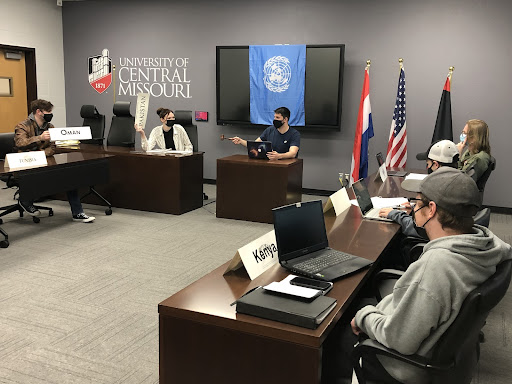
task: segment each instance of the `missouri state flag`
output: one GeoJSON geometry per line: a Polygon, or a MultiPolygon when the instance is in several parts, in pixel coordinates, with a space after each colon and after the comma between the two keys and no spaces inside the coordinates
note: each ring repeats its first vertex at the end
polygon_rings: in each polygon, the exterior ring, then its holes
{"type": "Polygon", "coordinates": [[[356,130],[353,148],[351,169],[350,182],[351,184],[361,178],[367,177],[368,171],[369,139],[374,136],[369,91],[369,67],[367,66],[365,70],[364,80],[358,115],[356,130]]]}

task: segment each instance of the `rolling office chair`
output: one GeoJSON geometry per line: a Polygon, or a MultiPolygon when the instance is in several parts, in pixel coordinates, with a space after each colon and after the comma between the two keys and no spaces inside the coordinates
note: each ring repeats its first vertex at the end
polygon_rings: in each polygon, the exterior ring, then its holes
{"type": "Polygon", "coordinates": [[[489,164],[487,169],[477,181],[476,183],[481,195],[482,202],[483,204],[483,197],[485,186],[492,172],[495,170],[496,166],[496,160],[495,158],[491,156],[489,164]]]}
{"type": "Polygon", "coordinates": [[[421,369],[428,375],[431,383],[436,384],[450,384],[454,383],[465,384],[470,384],[480,353],[481,330],[489,313],[500,301],[506,293],[510,283],[512,270],[512,260],[506,260],[499,264],[494,275],[468,294],[462,305],[459,313],[455,320],[441,337],[434,348],[431,359],[416,355],[403,355],[382,345],[374,340],[367,339],[356,346],[352,353],[352,362],[359,384],[366,384],[365,373],[360,364],[360,360],[375,359],[377,355],[384,356],[398,360],[421,369]]]}
{"type": "Polygon", "coordinates": [[[100,114],[94,105],[82,105],[80,112],[81,117],[84,119],[82,126],[90,126],[92,137],[92,139],[86,140],[81,140],[81,143],[88,144],[103,145],[104,138],[105,124],[105,115],[100,114]]]}
{"type": "Polygon", "coordinates": [[[193,146],[193,150],[194,152],[198,151],[198,140],[197,125],[192,123],[192,111],[186,110],[177,110],[174,112],[176,123],[181,125],[185,130],[193,146]]]}
{"type": "MultiPolygon", "coordinates": [[[[83,126],[90,126],[91,129],[92,139],[80,141],[81,143],[90,144],[95,144],[101,146],[103,145],[105,125],[105,116],[99,113],[94,105],[82,105],[80,114],[83,119],[84,117],[83,126]]],[[[108,207],[105,211],[106,215],[112,215],[112,206],[110,202],[103,197],[100,193],[95,190],[94,186],[90,186],[89,191],[80,198],[81,201],[86,197],[92,194],[96,196],[105,203],[108,207]]],[[[129,112],[129,105],[128,110],[129,112]]]]}
{"type": "Polygon", "coordinates": [[[488,228],[490,223],[490,218],[491,212],[490,208],[484,208],[477,212],[477,214],[473,217],[475,224],[477,224],[488,228]]]}
{"type": "Polygon", "coordinates": [[[114,117],[113,115],[107,139],[107,146],[112,146],[135,147],[135,128],[134,130],[135,117],[130,114],[130,102],[126,101],[119,101],[114,103],[113,109],[114,117]]]}
{"type": "MultiPolygon", "coordinates": [[[[188,110],[177,110],[174,112],[176,123],[181,125],[185,130],[192,144],[194,152],[198,151],[198,140],[197,125],[192,123],[192,111],[188,110]]],[[[208,196],[203,191],[203,199],[208,201],[208,196]]]]}
{"type": "MultiPolygon", "coordinates": [[[[6,155],[13,152],[14,142],[14,132],[10,133],[0,133],[0,159],[4,160],[6,155]]],[[[0,179],[6,183],[6,187],[3,189],[10,188],[16,188],[16,192],[14,194],[14,199],[17,199],[19,185],[16,179],[13,175],[1,175],[0,179]]],[[[19,213],[20,217],[23,217],[24,211],[17,201],[16,204],[0,207],[0,216],[1,217],[16,211],[20,212],[19,213]]],[[[53,216],[53,209],[49,207],[34,205],[37,209],[42,210],[46,210],[49,212],[49,216],[53,216]]],[[[40,218],[33,215],[32,219],[34,223],[40,223],[40,218]]],[[[0,224],[4,221],[0,218],[0,224]]]]}

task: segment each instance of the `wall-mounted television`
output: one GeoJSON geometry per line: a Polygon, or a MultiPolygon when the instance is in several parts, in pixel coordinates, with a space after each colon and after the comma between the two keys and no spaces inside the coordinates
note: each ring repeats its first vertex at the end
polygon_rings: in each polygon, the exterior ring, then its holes
{"type": "MultiPolygon", "coordinates": [[[[339,131],[341,123],[344,59],[344,44],[331,44],[327,45],[306,45],[305,101],[305,127],[295,127],[300,130],[332,130],[339,131]]],[[[249,46],[216,46],[216,88],[217,94],[216,103],[217,125],[235,125],[259,127],[250,121],[250,91],[249,68],[249,46]]]]}

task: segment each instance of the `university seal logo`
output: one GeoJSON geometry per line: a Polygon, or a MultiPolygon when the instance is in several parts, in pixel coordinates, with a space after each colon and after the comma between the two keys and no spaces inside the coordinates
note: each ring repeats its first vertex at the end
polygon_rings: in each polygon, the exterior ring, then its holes
{"type": "Polygon", "coordinates": [[[108,49],[103,49],[101,55],[90,57],[88,59],[88,77],[90,85],[100,94],[104,92],[110,85],[112,81],[112,65],[111,60],[108,49]]]}
{"type": "Polygon", "coordinates": [[[265,86],[269,91],[274,92],[283,92],[287,90],[290,84],[291,76],[291,69],[288,58],[281,56],[274,56],[266,61],[263,68],[264,76],[264,82],[265,86]]]}

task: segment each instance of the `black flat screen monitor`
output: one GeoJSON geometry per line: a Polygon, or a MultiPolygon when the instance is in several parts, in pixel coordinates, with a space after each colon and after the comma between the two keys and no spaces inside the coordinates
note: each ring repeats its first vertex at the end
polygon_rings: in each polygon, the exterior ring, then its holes
{"type": "MultiPolygon", "coordinates": [[[[344,44],[335,45],[306,45],[305,105],[305,127],[295,127],[301,130],[330,130],[339,131],[341,123],[344,57],[344,44]]],[[[216,57],[216,68],[217,94],[216,105],[218,125],[237,125],[259,127],[250,121],[250,91],[249,68],[249,46],[217,46],[216,57]]]]}

